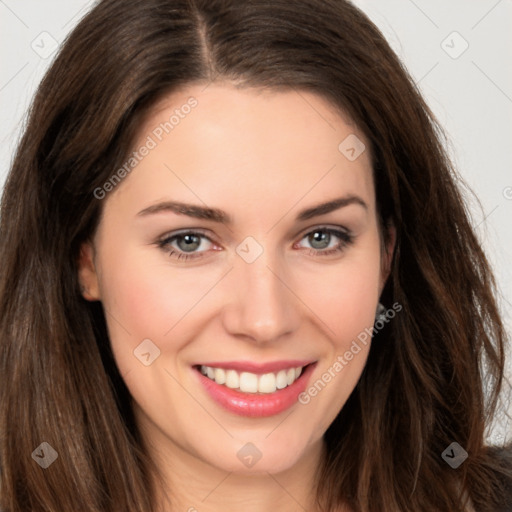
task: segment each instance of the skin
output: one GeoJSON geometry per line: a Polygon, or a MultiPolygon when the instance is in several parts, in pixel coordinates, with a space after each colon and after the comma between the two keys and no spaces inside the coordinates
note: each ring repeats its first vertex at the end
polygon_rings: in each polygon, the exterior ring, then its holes
{"type": "MultiPolygon", "coordinates": [[[[163,511],[221,511],[316,510],[312,501],[314,478],[321,454],[323,434],[339,412],[358,381],[367,359],[369,343],[306,405],[297,403],[281,414],[265,418],[245,418],[220,408],[199,384],[191,365],[204,361],[309,359],[318,362],[309,384],[319,379],[365,328],[373,326],[378,299],[388,276],[394,239],[384,248],[378,226],[369,150],[350,162],[337,148],[349,134],[355,134],[369,147],[360,130],[339,115],[323,98],[308,92],[237,89],[228,83],[192,84],[156,104],[133,148],[139,148],[155,128],[193,95],[199,104],[169,133],[105,199],[102,219],[94,238],[82,246],[80,277],[86,299],[103,301],[114,357],[131,394],[138,425],[164,479],[158,498],[163,511]],[[230,226],[167,211],[142,216],[137,213],[166,199],[222,209],[233,218],[230,226]],[[203,229],[207,237],[196,251],[201,257],[185,261],[169,255],[169,248],[159,248],[157,241],[182,229],[203,229]],[[307,234],[325,226],[351,231],[354,242],[325,257],[307,234]],[[295,219],[300,210],[346,195],[359,196],[367,206],[352,204],[302,222],[295,219]],[[132,353],[143,339],[151,339],[161,355],[146,367],[132,353]],[[250,235],[264,251],[252,264],[247,262],[235,252],[238,245],[250,235]],[[236,453],[250,441],[263,455],[251,469],[240,462],[236,453]]],[[[329,248],[340,245],[341,240],[332,235],[329,248]]],[[[174,241],[173,250],[185,247],[174,241]]]]}

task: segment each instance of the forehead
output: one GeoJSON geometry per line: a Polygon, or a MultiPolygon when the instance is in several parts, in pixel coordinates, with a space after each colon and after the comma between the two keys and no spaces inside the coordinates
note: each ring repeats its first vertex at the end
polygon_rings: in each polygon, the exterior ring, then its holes
{"type": "Polygon", "coordinates": [[[317,198],[325,199],[344,193],[356,193],[366,195],[366,201],[371,205],[373,201],[373,183],[369,147],[362,133],[347,117],[339,114],[337,109],[323,98],[310,92],[294,90],[281,91],[247,88],[238,90],[232,84],[189,85],[167,96],[156,104],[143,123],[134,146],[134,152],[146,145],[151,148],[139,162],[116,193],[123,189],[120,195],[147,202],[163,198],[167,194],[183,200],[198,200],[213,205],[243,196],[246,203],[277,201],[283,207],[289,207],[306,195],[313,201],[317,198]]]}

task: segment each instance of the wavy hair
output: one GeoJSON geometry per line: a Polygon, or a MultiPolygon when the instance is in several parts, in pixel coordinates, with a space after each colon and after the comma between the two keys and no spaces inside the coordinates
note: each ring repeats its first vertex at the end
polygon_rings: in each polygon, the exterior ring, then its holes
{"type": "Polygon", "coordinates": [[[317,501],[320,509],[331,512],[344,502],[358,512],[437,511],[455,512],[465,510],[465,490],[477,511],[512,510],[512,448],[486,446],[485,433],[494,416],[503,378],[506,335],[499,315],[492,272],[473,230],[458,176],[446,155],[444,134],[404,67],[373,23],[351,3],[341,0],[102,0],[80,22],[66,40],[39,87],[5,185],[0,212],[0,428],[0,507],[6,512],[46,511],[147,512],[154,510],[153,465],[133,419],[129,393],[112,358],[102,304],[85,302],[80,291],[77,264],[81,244],[92,236],[99,222],[103,203],[94,194],[125,161],[143,120],[162,97],[187,84],[227,80],[242,88],[308,91],[318,94],[355,123],[370,142],[379,213],[383,228],[393,222],[398,233],[392,271],[381,298],[384,304],[401,303],[403,312],[375,336],[364,371],[351,396],[325,434],[325,452],[318,476],[317,501]],[[440,453],[455,440],[470,456],[457,470],[447,466],[440,453]],[[56,461],[43,472],[30,455],[45,440],[59,453],[56,461]]]}

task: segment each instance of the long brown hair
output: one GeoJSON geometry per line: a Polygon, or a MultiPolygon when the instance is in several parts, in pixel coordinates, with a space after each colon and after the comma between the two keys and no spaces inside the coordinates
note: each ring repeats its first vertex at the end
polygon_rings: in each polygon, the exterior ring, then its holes
{"type": "Polygon", "coordinates": [[[511,510],[512,465],[510,451],[484,445],[486,430],[493,417],[502,383],[506,337],[495,301],[495,286],[490,268],[469,221],[458,178],[446,156],[442,131],[414,84],[376,27],[355,7],[345,0],[102,0],[73,30],[39,87],[3,193],[0,230],[2,271],[0,279],[0,506],[5,512],[48,511],[153,511],[152,465],[132,416],[130,396],[111,354],[102,304],[85,302],[81,294],[76,270],[80,246],[97,228],[103,203],[94,194],[125,161],[144,118],[159,99],[182,85],[226,79],[240,86],[315,92],[330,101],[334,109],[347,114],[370,140],[380,218],[397,226],[397,242],[392,271],[382,296],[383,304],[401,303],[403,311],[374,337],[367,364],[353,393],[325,435],[325,456],[318,477],[318,505],[329,512],[344,502],[360,512],[463,511],[462,491],[466,489],[477,511],[511,510]],[[57,451],[59,457],[44,471],[30,455],[44,441],[57,451]],[[470,455],[461,466],[453,470],[440,455],[454,441],[470,455]]]}

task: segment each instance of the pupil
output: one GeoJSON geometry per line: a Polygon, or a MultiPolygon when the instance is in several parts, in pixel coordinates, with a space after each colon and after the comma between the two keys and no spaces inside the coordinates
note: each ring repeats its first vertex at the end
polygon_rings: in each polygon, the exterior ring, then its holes
{"type": "Polygon", "coordinates": [[[315,249],[322,249],[328,247],[330,240],[330,234],[323,231],[317,231],[309,236],[309,241],[315,249]]]}
{"type": "Polygon", "coordinates": [[[195,235],[187,234],[189,235],[184,235],[178,239],[178,245],[181,250],[188,252],[192,252],[193,250],[197,249],[200,244],[200,238],[195,235]],[[186,244],[182,244],[183,241],[186,244]]]}

